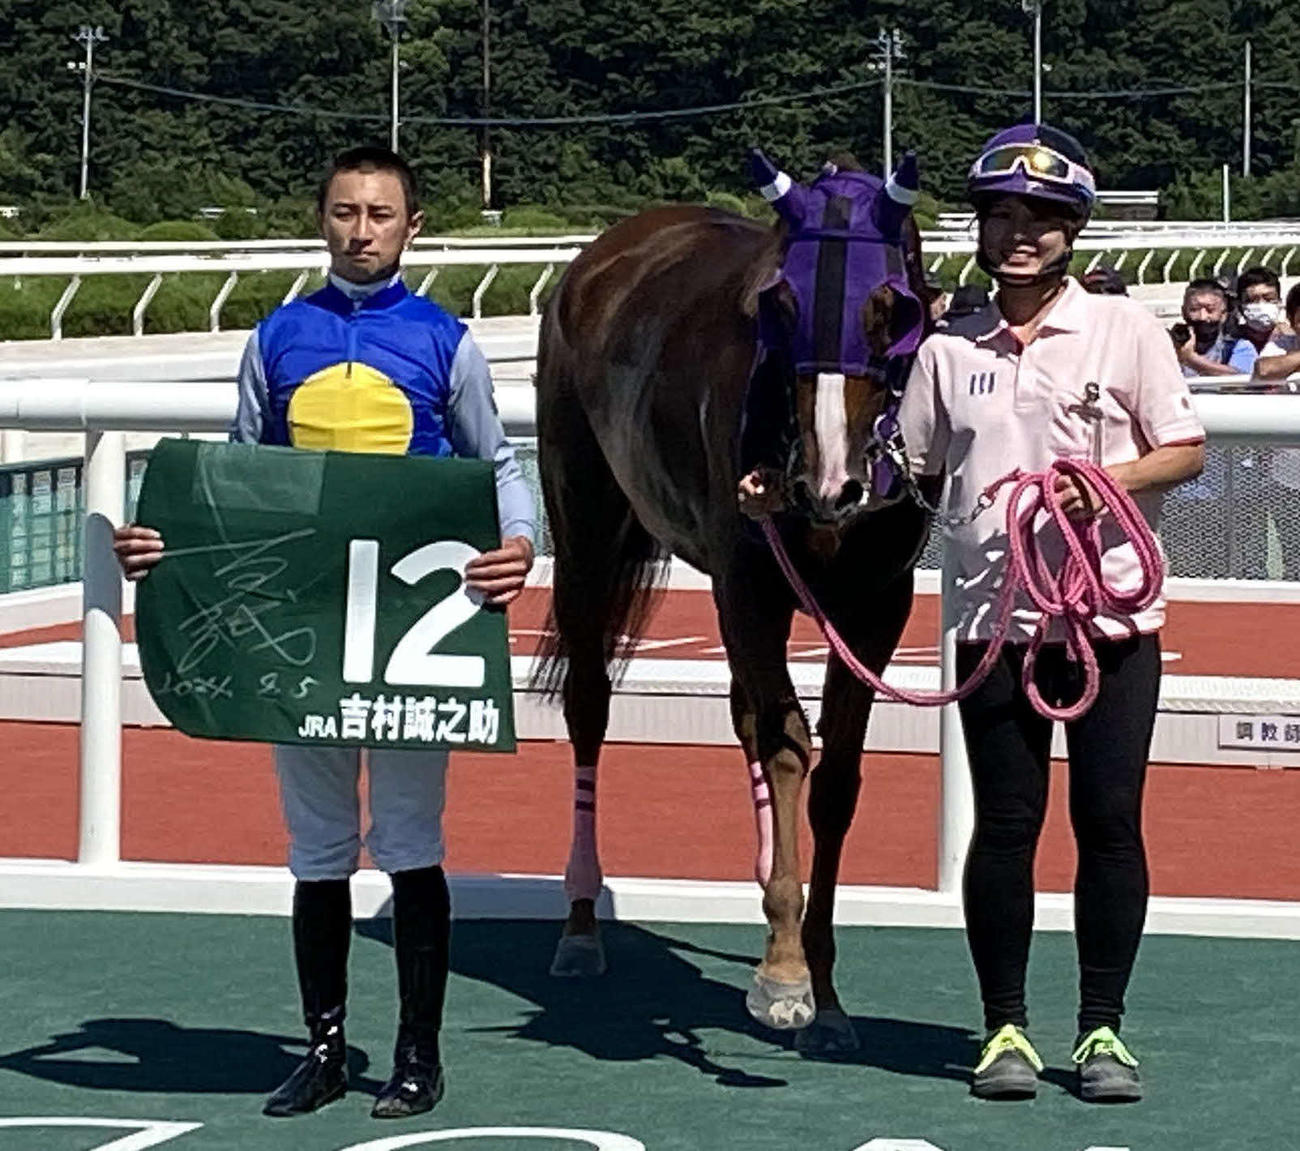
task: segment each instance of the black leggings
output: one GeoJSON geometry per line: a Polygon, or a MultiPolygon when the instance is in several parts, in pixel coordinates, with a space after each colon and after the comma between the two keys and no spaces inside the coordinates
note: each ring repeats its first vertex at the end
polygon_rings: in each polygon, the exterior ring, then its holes
{"type": "MultiPolygon", "coordinates": [[[[1118,1028],[1146,914],[1149,883],[1141,826],[1142,797],[1161,674],[1160,646],[1156,634],[1094,644],[1101,672],[1099,699],[1083,717],[1066,725],[1069,770],[1069,810],[1079,856],[1075,886],[1075,923],[1080,972],[1079,1033],[1101,1026],[1118,1028]]],[[[1026,1026],[1025,978],[1033,919],[1033,861],[1046,812],[1052,724],[1032,710],[1020,682],[1025,646],[1007,644],[987,680],[960,707],[974,786],[976,825],[965,872],[964,891],[968,939],[981,990],[986,1026],[991,1032],[1007,1023],[1026,1026]]],[[[1083,668],[1069,661],[1062,645],[1048,645],[1039,654],[1036,679],[1046,698],[1059,704],[1079,696],[1083,668]]],[[[987,647],[980,643],[961,643],[956,653],[959,678],[969,676],[987,647]]]]}

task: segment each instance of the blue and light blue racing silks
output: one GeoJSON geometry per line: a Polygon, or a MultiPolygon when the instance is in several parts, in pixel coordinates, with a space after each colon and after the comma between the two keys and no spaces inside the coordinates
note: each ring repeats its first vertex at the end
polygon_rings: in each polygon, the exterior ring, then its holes
{"type": "Polygon", "coordinates": [[[261,432],[264,443],[320,449],[443,456],[453,454],[445,427],[453,361],[466,329],[464,324],[424,297],[413,295],[399,279],[368,295],[352,298],[333,283],[307,297],[278,308],[259,327],[259,345],[267,384],[269,417],[261,432]]]}
{"type": "Polygon", "coordinates": [[[251,335],[240,368],[238,408],[230,436],[237,441],[327,450],[483,458],[494,461],[502,535],[535,538],[534,502],[496,412],[488,363],[464,324],[427,299],[409,291],[398,274],[386,283],[356,286],[333,275],[322,290],[277,308],[251,335]]]}

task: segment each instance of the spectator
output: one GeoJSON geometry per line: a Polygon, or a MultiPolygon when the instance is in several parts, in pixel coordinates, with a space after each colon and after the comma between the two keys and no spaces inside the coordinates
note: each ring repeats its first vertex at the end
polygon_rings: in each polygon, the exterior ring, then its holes
{"type": "Polygon", "coordinates": [[[956,288],[952,294],[948,309],[938,323],[939,328],[945,328],[953,320],[976,313],[988,305],[990,298],[987,288],[977,284],[965,284],[956,288]]]}
{"type": "Polygon", "coordinates": [[[1231,352],[1229,363],[1236,373],[1253,374],[1256,361],[1262,356],[1277,356],[1286,350],[1274,341],[1282,314],[1280,281],[1276,273],[1264,266],[1250,268],[1239,277],[1238,286],[1242,324],[1241,334],[1231,352]]]}
{"type": "Polygon", "coordinates": [[[1190,283],[1185,290],[1182,308],[1182,321],[1169,331],[1185,377],[1232,375],[1236,370],[1227,364],[1234,343],[1224,331],[1229,312],[1228,295],[1223,285],[1212,279],[1199,279],[1190,283]]]}
{"type": "Polygon", "coordinates": [[[1099,266],[1083,274],[1080,281],[1085,291],[1091,294],[1128,296],[1127,286],[1120,272],[1113,267],[1099,266]]]}
{"type": "MultiPolygon", "coordinates": [[[[1282,560],[1282,577],[1287,580],[1300,579],[1300,449],[1280,448],[1270,453],[1265,482],[1266,502],[1273,520],[1282,560]]],[[[1255,377],[1274,383],[1270,390],[1300,391],[1300,377],[1289,378],[1300,372],[1300,284],[1295,284],[1286,297],[1285,312],[1292,331],[1274,336],[1274,341],[1282,351],[1275,355],[1260,355],[1255,366],[1255,377]]]]}
{"type": "Polygon", "coordinates": [[[942,283],[936,275],[929,272],[924,274],[924,282],[928,297],[928,309],[931,320],[936,324],[940,323],[948,308],[949,298],[943,287],[942,283]]]}
{"type": "Polygon", "coordinates": [[[1300,391],[1300,380],[1288,378],[1300,374],[1300,283],[1296,283],[1287,294],[1285,305],[1285,315],[1290,328],[1289,332],[1275,333],[1272,342],[1278,348],[1275,353],[1260,353],[1254,367],[1254,374],[1258,379],[1276,382],[1281,385],[1279,390],[1300,391]]]}
{"type": "Polygon", "coordinates": [[[1228,315],[1223,327],[1223,334],[1231,347],[1240,336],[1238,275],[1231,272],[1224,272],[1215,276],[1214,280],[1222,289],[1226,298],[1228,315]]]}

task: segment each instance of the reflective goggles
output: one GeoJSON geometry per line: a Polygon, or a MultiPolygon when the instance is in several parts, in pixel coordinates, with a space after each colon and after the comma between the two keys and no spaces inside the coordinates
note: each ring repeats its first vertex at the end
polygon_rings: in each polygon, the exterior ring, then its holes
{"type": "Polygon", "coordinates": [[[1038,143],[1004,145],[992,149],[980,156],[973,165],[970,174],[971,178],[1013,174],[1018,167],[1028,178],[1083,188],[1090,196],[1095,195],[1095,178],[1089,169],[1072,161],[1048,146],[1038,143]]]}

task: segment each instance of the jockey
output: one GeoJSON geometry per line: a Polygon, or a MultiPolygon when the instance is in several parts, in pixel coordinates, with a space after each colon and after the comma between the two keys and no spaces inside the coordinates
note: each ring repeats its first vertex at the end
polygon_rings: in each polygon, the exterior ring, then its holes
{"type": "MultiPolygon", "coordinates": [[[[465,584],[502,607],[519,595],[533,561],[535,528],[532,497],[495,410],[489,364],[464,324],[404,286],[400,258],[423,226],[415,177],[404,160],[386,149],[360,146],[338,156],[318,192],[318,222],[330,254],[329,280],[321,290],[275,309],[250,336],[239,371],[239,402],[230,435],[235,442],[394,455],[460,456],[494,461],[503,544],[469,562],[465,584]]],[[[359,867],[362,844],[358,792],[361,752],[353,747],[275,746],[274,759],[290,841],[289,866],[295,880],[292,923],[295,962],[309,1042],[307,1056],[263,1106],[266,1115],[284,1117],[312,1112],[345,1094],[348,1077],[344,1024],[352,917],[349,880],[359,867]]],[[[375,864],[391,877],[394,950],[398,974],[399,1019],[392,1074],[379,1092],[371,1113],[376,1118],[401,1118],[429,1111],[443,1096],[444,1080],[439,1039],[449,967],[450,908],[442,829],[447,753],[440,750],[372,749],[365,754],[371,820],[364,842],[375,864]]],[[[165,556],[160,533],[141,524],[117,530],[115,548],[128,579],[140,579],[165,556]]]]}
{"type": "MultiPolygon", "coordinates": [[[[1096,181],[1077,140],[1045,124],[1023,123],[993,135],[969,169],[967,188],[979,221],[977,263],[997,284],[995,300],[930,336],[920,348],[899,413],[912,472],[932,484],[947,476],[945,513],[962,515],[992,482],[1014,468],[1037,473],[1060,457],[1084,458],[1106,468],[1155,528],[1164,491],[1200,473],[1204,436],[1168,338],[1151,312],[1124,296],[1090,295],[1068,274],[1074,241],[1091,216],[1096,181]]],[[[1091,710],[1066,725],[1071,819],[1078,850],[1075,902],[1080,997],[1074,1053],[1081,1099],[1124,1102],[1142,1097],[1137,1062],[1118,1033],[1148,903],[1148,872],[1141,828],[1142,794],[1161,678],[1160,633],[1165,601],[1159,599],[1131,616],[1096,615],[1087,631],[1100,668],[1100,692],[1091,710]]],[[[1030,706],[1022,672],[1038,612],[1027,598],[1017,601],[1008,641],[987,678],[959,704],[975,791],[976,821],[964,878],[965,925],[983,1002],[987,1038],[970,1087],[979,1098],[1022,1098],[1034,1096],[1042,1063],[1026,1035],[1025,979],[1033,919],[1033,861],[1047,805],[1052,725],[1030,706]]],[[[957,679],[967,680],[995,638],[993,605],[1008,562],[1006,487],[991,509],[947,531],[945,554],[956,575],[944,605],[958,627],[957,679]]],[[[1114,588],[1138,587],[1142,574],[1137,553],[1106,521],[1106,509],[1085,481],[1060,476],[1054,495],[1070,519],[1097,519],[1101,577],[1114,588]]],[[[1053,630],[1038,656],[1036,682],[1053,704],[1078,699],[1082,673],[1053,630]]],[[[1044,515],[1032,527],[1045,556],[1062,557],[1064,541],[1044,515]]]]}

